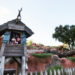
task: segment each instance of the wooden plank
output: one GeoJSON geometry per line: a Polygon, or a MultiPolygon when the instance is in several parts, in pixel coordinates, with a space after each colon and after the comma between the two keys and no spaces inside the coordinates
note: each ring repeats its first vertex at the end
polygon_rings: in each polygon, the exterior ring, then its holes
{"type": "Polygon", "coordinates": [[[51,74],[49,75],[52,75],[52,70],[51,69],[49,73],[51,74]]]}
{"type": "MultiPolygon", "coordinates": [[[[43,75],[43,71],[40,71],[40,75],[43,75]]],[[[51,75],[51,74],[50,73],[50,75],[51,75]]]]}
{"type": "Polygon", "coordinates": [[[26,75],[26,65],[27,67],[26,62],[26,47],[24,45],[24,56],[22,56],[22,75],[26,75]]]}
{"type": "Polygon", "coordinates": [[[4,64],[5,60],[5,56],[2,56],[1,60],[2,58],[1,63],[1,72],[2,74],[0,75],[4,75],[4,66],[5,62],[4,64]]]}
{"type": "Polygon", "coordinates": [[[47,71],[45,69],[45,75],[47,75],[47,71]]]}
{"type": "Polygon", "coordinates": [[[22,75],[25,75],[25,65],[26,67],[25,60],[25,56],[23,56],[22,59],[22,75]]]}
{"type": "Polygon", "coordinates": [[[36,75],[38,75],[36,71],[35,74],[36,75]]]}
{"type": "Polygon", "coordinates": [[[33,75],[32,71],[31,73],[30,71],[30,75],[33,75]]]}
{"type": "Polygon", "coordinates": [[[1,52],[1,56],[3,56],[5,45],[5,43],[2,43],[1,52]]]}
{"type": "Polygon", "coordinates": [[[16,54],[13,53],[9,53],[11,54],[5,54],[5,56],[23,56],[25,54],[16,53],[18,54],[14,53],[16,54]]]}
{"type": "Polygon", "coordinates": [[[8,44],[5,46],[4,53],[3,55],[6,56],[23,56],[24,54],[24,45],[12,45],[8,44]]]}
{"type": "Polygon", "coordinates": [[[2,74],[0,75],[4,75],[4,68],[5,56],[3,56],[5,45],[5,43],[2,43],[1,52],[1,57],[0,55],[1,59],[1,72],[2,74]]]}

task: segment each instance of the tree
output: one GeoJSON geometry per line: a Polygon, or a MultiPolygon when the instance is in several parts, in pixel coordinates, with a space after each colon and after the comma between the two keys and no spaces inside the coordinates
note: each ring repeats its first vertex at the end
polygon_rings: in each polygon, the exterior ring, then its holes
{"type": "Polygon", "coordinates": [[[66,25],[64,26],[60,25],[60,26],[55,28],[55,33],[53,34],[53,38],[54,38],[59,41],[64,43],[64,42],[69,45],[72,50],[75,45],[75,25],[70,25],[72,26],[66,25]]]}
{"type": "Polygon", "coordinates": [[[43,44],[39,43],[40,46],[45,46],[43,44]]]}
{"type": "Polygon", "coordinates": [[[31,46],[33,42],[31,41],[33,40],[28,40],[26,45],[29,46],[31,46]]]}

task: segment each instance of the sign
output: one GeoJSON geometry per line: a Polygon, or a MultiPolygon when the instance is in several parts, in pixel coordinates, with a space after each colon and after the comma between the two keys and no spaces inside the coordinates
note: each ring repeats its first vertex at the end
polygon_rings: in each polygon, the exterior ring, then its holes
{"type": "Polygon", "coordinates": [[[17,30],[23,30],[21,31],[25,30],[25,26],[24,25],[20,25],[12,24],[8,24],[8,28],[10,29],[17,30]]]}

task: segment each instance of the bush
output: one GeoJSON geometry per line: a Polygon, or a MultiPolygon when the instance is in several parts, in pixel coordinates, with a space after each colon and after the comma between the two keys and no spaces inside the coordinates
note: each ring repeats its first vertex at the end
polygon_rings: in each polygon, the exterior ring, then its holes
{"type": "Polygon", "coordinates": [[[50,69],[52,71],[52,75],[54,75],[54,70],[55,70],[57,74],[57,70],[63,68],[59,65],[55,65],[57,66],[52,67],[54,66],[50,66],[47,70],[48,75],[50,75],[50,69]]]}
{"type": "MultiPolygon", "coordinates": [[[[37,72],[37,75],[40,75],[40,72],[37,72]]],[[[36,75],[34,72],[32,75],[36,75]]],[[[30,75],[30,74],[31,73],[27,74],[30,75]]]]}
{"type": "Polygon", "coordinates": [[[43,53],[39,54],[35,53],[31,53],[32,56],[39,58],[47,58],[52,56],[52,54],[50,53],[43,53]]]}
{"type": "Polygon", "coordinates": [[[73,62],[75,62],[75,57],[69,57],[67,58],[73,62]]]}

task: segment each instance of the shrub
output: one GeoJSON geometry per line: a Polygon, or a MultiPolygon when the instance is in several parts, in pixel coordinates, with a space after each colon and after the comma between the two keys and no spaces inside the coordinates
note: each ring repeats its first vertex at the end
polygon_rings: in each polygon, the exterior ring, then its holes
{"type": "Polygon", "coordinates": [[[69,57],[67,58],[73,62],[75,62],[75,57],[69,57]]]}
{"type": "Polygon", "coordinates": [[[52,54],[50,53],[43,53],[39,54],[35,53],[31,53],[32,56],[39,58],[47,58],[52,56],[52,54]]]}
{"type": "Polygon", "coordinates": [[[59,65],[54,65],[56,66],[50,66],[47,70],[48,75],[50,74],[50,69],[52,71],[52,75],[54,75],[54,70],[55,70],[57,74],[57,70],[63,68],[59,65]]]}
{"type": "MultiPolygon", "coordinates": [[[[37,72],[37,75],[40,75],[40,72],[37,72]]],[[[32,75],[36,75],[34,72],[32,75]]],[[[30,75],[30,74],[31,73],[27,74],[30,75]]]]}

